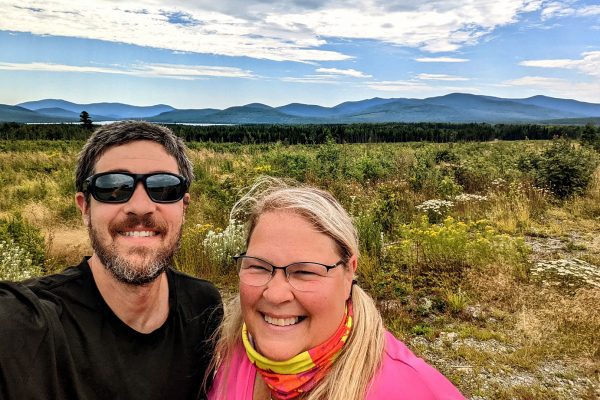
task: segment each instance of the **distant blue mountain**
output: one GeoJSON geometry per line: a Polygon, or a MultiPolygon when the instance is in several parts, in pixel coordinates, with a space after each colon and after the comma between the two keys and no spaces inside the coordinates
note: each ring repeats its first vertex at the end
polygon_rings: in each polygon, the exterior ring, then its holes
{"type": "Polygon", "coordinates": [[[0,122],[8,122],[31,123],[56,122],[60,122],[62,118],[57,118],[45,115],[39,114],[35,112],[22,107],[6,105],[0,104],[0,122]]]}
{"type": "Polygon", "coordinates": [[[72,103],[67,101],[54,99],[43,100],[21,103],[19,106],[35,111],[48,108],[59,108],[79,114],[82,111],[86,111],[91,115],[95,115],[99,116],[99,120],[110,120],[135,119],[146,118],[158,115],[162,113],[175,110],[173,107],[161,104],[152,106],[135,106],[119,103],[103,103],[81,104],[72,103]]]}
{"type": "MultiPolygon", "coordinates": [[[[42,108],[34,111],[39,114],[56,118],[59,118],[64,121],[69,121],[76,122],[80,121],[80,113],[70,111],[60,108],[42,108]]],[[[106,120],[106,117],[98,115],[92,114],[91,113],[90,118],[94,121],[99,121],[106,120]]]]}
{"type": "Polygon", "coordinates": [[[147,120],[152,122],[175,123],[179,122],[184,123],[202,123],[208,115],[221,111],[217,109],[185,109],[183,110],[176,110],[165,112],[153,117],[147,118],[147,120]]]}
{"type": "Polygon", "coordinates": [[[71,122],[79,120],[79,113],[84,110],[90,113],[93,121],[132,119],[143,119],[154,122],[167,123],[246,124],[292,124],[317,123],[442,122],[534,123],[571,123],[593,123],[600,118],[600,105],[572,100],[538,96],[522,99],[510,99],[461,93],[453,93],[448,95],[421,99],[393,98],[388,99],[376,98],[341,103],[333,107],[296,103],[274,108],[264,104],[256,103],[232,107],[222,110],[209,108],[205,109],[177,109],[163,104],[145,107],[116,103],[77,104],[62,100],[50,99],[22,103],[18,106],[0,106],[0,121],[37,122],[71,122]]]}
{"type": "Polygon", "coordinates": [[[242,124],[295,124],[306,123],[313,120],[312,118],[301,116],[290,115],[282,112],[272,107],[258,103],[254,103],[243,106],[231,107],[205,117],[205,123],[242,124]]]}
{"type": "Polygon", "coordinates": [[[529,98],[521,99],[513,99],[511,100],[523,104],[529,104],[550,109],[570,112],[582,115],[600,117],[600,104],[590,103],[567,99],[561,99],[538,95],[529,98]]]}
{"type": "Polygon", "coordinates": [[[287,105],[275,108],[279,111],[285,114],[295,116],[317,118],[329,117],[330,116],[335,115],[335,111],[330,108],[317,105],[309,105],[298,103],[292,103],[287,105]]]}

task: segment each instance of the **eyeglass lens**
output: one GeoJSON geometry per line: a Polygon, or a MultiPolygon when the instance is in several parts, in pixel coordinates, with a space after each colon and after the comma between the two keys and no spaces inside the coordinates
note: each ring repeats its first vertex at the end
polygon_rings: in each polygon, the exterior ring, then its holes
{"type": "MultiPolygon", "coordinates": [[[[322,282],[324,277],[327,276],[327,267],[316,263],[304,262],[289,265],[286,268],[287,274],[287,278],[291,286],[300,291],[307,291],[316,290],[322,282]]],[[[267,284],[273,277],[273,266],[262,260],[250,257],[240,257],[237,261],[240,279],[242,282],[251,286],[262,286],[267,284]]]]}
{"type": "MultiPolygon", "coordinates": [[[[112,173],[99,176],[93,181],[92,193],[98,201],[109,202],[125,202],[129,200],[133,194],[136,185],[135,178],[129,175],[118,173],[112,173]]],[[[154,174],[145,176],[144,184],[148,195],[153,201],[160,202],[174,202],[180,200],[184,194],[185,188],[184,182],[177,176],[169,174],[154,174]]]]}

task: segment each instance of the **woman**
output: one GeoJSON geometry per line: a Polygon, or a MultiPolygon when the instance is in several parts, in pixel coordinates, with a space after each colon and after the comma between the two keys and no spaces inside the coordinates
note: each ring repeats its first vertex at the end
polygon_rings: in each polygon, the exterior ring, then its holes
{"type": "Polygon", "coordinates": [[[384,329],[381,317],[372,299],[353,281],[358,265],[358,243],[356,231],[348,214],[329,193],[310,187],[293,187],[273,178],[263,178],[234,206],[232,217],[246,213],[247,231],[247,251],[236,258],[240,278],[239,297],[228,306],[217,346],[214,366],[219,368],[208,399],[247,400],[280,399],[325,399],[329,400],[396,399],[416,400],[464,399],[457,389],[437,371],[412,354],[409,349],[384,329]]]}

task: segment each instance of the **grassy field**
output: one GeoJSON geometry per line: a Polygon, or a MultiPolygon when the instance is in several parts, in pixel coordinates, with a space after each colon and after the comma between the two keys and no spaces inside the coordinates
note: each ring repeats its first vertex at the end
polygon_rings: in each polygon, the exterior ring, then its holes
{"type": "MultiPolygon", "coordinates": [[[[192,202],[186,220],[181,247],[176,261],[178,269],[213,280],[228,292],[235,281],[230,256],[241,250],[241,227],[229,219],[228,210],[241,193],[259,174],[291,178],[330,190],[353,215],[361,237],[360,284],[376,298],[390,330],[446,375],[471,399],[597,399],[600,395],[600,181],[596,152],[575,143],[560,141],[530,141],[440,144],[421,143],[393,144],[254,145],[189,143],[197,181],[191,187],[192,202]]],[[[72,141],[0,141],[0,242],[0,278],[16,278],[53,272],[77,262],[91,250],[74,203],[74,163],[82,142],[72,141]]]]}

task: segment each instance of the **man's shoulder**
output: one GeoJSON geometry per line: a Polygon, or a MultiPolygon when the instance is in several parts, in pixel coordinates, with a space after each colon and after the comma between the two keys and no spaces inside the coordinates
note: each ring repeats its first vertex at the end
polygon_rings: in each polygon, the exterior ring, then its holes
{"type": "Polygon", "coordinates": [[[42,291],[47,292],[54,292],[70,285],[75,284],[85,278],[86,275],[80,266],[74,266],[68,268],[61,272],[32,279],[22,282],[22,285],[37,293],[42,291]]]}
{"type": "Polygon", "coordinates": [[[31,300],[38,297],[44,293],[50,293],[58,291],[63,287],[67,286],[84,278],[84,270],[80,267],[85,263],[85,259],[80,265],[68,268],[59,273],[33,278],[19,282],[0,282],[0,287],[3,297],[13,297],[31,300]]]}
{"type": "Polygon", "coordinates": [[[170,273],[178,287],[183,287],[188,288],[194,290],[205,290],[209,292],[216,292],[218,295],[218,290],[213,283],[207,280],[189,275],[180,271],[174,269],[170,269],[170,273]]]}
{"type": "Polygon", "coordinates": [[[177,297],[179,302],[181,302],[198,306],[212,307],[219,306],[222,302],[220,294],[214,284],[207,280],[191,276],[171,268],[170,273],[176,288],[177,297]]]}

